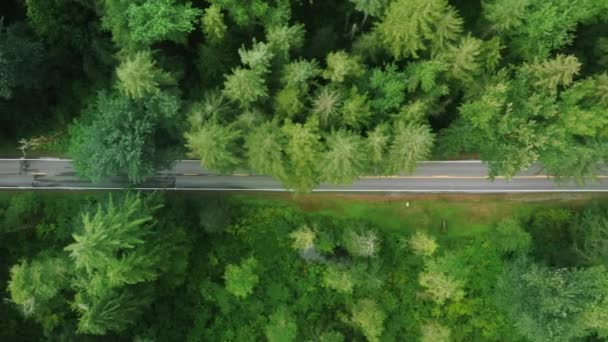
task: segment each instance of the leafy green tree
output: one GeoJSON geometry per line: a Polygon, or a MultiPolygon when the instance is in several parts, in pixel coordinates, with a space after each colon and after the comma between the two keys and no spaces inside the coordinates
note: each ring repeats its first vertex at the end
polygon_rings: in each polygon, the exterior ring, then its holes
{"type": "Polygon", "coordinates": [[[270,63],[274,56],[274,54],[271,50],[271,48],[268,44],[261,42],[254,42],[252,48],[248,50],[244,48],[239,49],[239,54],[242,64],[249,66],[253,70],[257,71],[261,74],[267,72],[270,66],[270,63]]]}
{"type": "Polygon", "coordinates": [[[390,139],[389,128],[385,123],[377,126],[371,131],[368,132],[366,143],[369,154],[369,163],[371,172],[376,175],[385,173],[386,168],[385,163],[385,157],[386,157],[390,139]]]}
{"type": "Polygon", "coordinates": [[[282,133],[278,126],[275,122],[265,122],[252,130],[250,134],[246,137],[245,144],[247,158],[249,166],[257,172],[270,175],[280,180],[285,180],[287,176],[285,168],[285,164],[284,147],[286,143],[286,138],[282,133]]]}
{"type": "Polygon", "coordinates": [[[61,292],[70,287],[69,280],[72,272],[66,259],[60,256],[48,255],[40,255],[30,261],[23,260],[18,264],[14,265],[10,270],[10,280],[8,283],[8,289],[12,301],[19,306],[25,317],[31,317],[42,325],[45,331],[50,331],[62,324],[62,320],[65,319],[62,309],[62,303],[65,303],[61,296],[61,292]]]}
{"type": "Polygon", "coordinates": [[[334,265],[328,265],[323,275],[322,286],[328,288],[332,289],[342,294],[351,295],[353,291],[355,284],[355,280],[351,272],[347,270],[334,265]]]}
{"type": "Polygon", "coordinates": [[[290,342],[296,340],[297,332],[297,325],[295,319],[291,313],[289,313],[285,307],[281,307],[274,312],[270,317],[269,323],[264,330],[266,338],[270,342],[290,342]]]}
{"type": "Polygon", "coordinates": [[[22,87],[28,89],[35,89],[41,86],[40,81],[41,75],[45,75],[44,54],[42,45],[27,35],[24,29],[19,27],[19,25],[13,25],[9,27],[4,26],[3,20],[0,20],[0,99],[12,99],[15,88],[22,87]]]}
{"type": "Polygon", "coordinates": [[[354,4],[356,10],[364,13],[366,17],[369,16],[377,17],[381,15],[384,11],[390,1],[384,0],[348,0],[354,4]]]}
{"type": "Polygon", "coordinates": [[[286,87],[278,91],[274,98],[274,102],[275,108],[278,113],[287,117],[288,118],[293,118],[297,116],[305,111],[305,104],[302,98],[302,91],[297,88],[293,87],[286,87]]]}
{"type": "MultiPolygon", "coordinates": [[[[424,61],[418,61],[409,64],[406,71],[407,75],[408,86],[407,87],[409,92],[414,92],[419,88],[426,93],[430,93],[436,89],[444,87],[446,86],[439,84],[441,74],[449,68],[449,64],[441,60],[428,60],[424,61]]],[[[468,58],[468,56],[462,56],[462,60],[468,58]]],[[[458,48],[451,47],[450,49],[453,50],[458,48]]],[[[455,64],[453,68],[457,68],[455,64]]]]}
{"type": "Polygon", "coordinates": [[[542,59],[548,58],[551,52],[571,43],[577,25],[591,23],[606,11],[607,5],[603,2],[579,0],[574,1],[552,0],[540,2],[525,0],[495,0],[484,3],[484,16],[492,23],[493,27],[504,38],[509,40],[511,48],[527,60],[542,59]]]}
{"type": "Polygon", "coordinates": [[[411,57],[418,58],[421,51],[426,51],[430,46],[432,50],[441,50],[457,39],[462,30],[463,21],[458,15],[455,9],[444,0],[433,0],[421,2],[414,0],[396,0],[390,4],[383,19],[376,28],[383,43],[395,58],[400,59],[411,57]]]}
{"type": "Polygon", "coordinates": [[[375,231],[367,230],[358,231],[350,230],[345,232],[343,238],[344,242],[344,246],[350,255],[357,257],[374,257],[378,255],[380,248],[380,239],[375,231]]]}
{"type": "Polygon", "coordinates": [[[342,111],[342,120],[344,124],[356,130],[362,129],[364,127],[368,124],[372,115],[371,107],[368,96],[364,93],[360,93],[356,87],[352,87],[349,96],[344,100],[342,111]]]}
{"type": "Polygon", "coordinates": [[[524,255],[531,249],[531,238],[530,234],[523,230],[519,221],[512,218],[502,219],[496,226],[492,236],[492,237],[498,251],[504,253],[512,253],[524,255]]]}
{"type": "Polygon", "coordinates": [[[463,289],[464,285],[463,281],[443,271],[437,262],[430,260],[425,265],[425,270],[419,274],[418,280],[420,285],[424,288],[424,294],[436,304],[441,305],[445,304],[448,300],[458,302],[464,297],[465,293],[463,289]]]}
{"type": "Polygon", "coordinates": [[[576,218],[570,227],[571,235],[574,239],[574,249],[584,264],[591,265],[608,265],[608,211],[604,208],[597,204],[586,209],[580,214],[576,218]]]}
{"type": "Polygon", "coordinates": [[[388,114],[399,109],[405,100],[406,90],[408,86],[412,81],[408,83],[406,74],[397,70],[396,64],[389,64],[383,68],[385,69],[375,68],[372,70],[368,85],[370,89],[369,93],[370,97],[370,102],[372,110],[379,116],[388,114]]]}
{"type": "Polygon", "coordinates": [[[416,168],[417,162],[426,159],[430,154],[434,139],[433,135],[427,126],[398,123],[394,128],[394,136],[389,148],[388,155],[389,170],[393,173],[407,172],[410,173],[416,168]]]}
{"type": "Polygon", "coordinates": [[[267,30],[266,39],[272,51],[280,58],[285,61],[289,60],[289,52],[292,50],[297,49],[302,47],[304,43],[304,38],[305,30],[304,25],[300,24],[290,26],[284,25],[271,27],[267,30]]]}
{"type": "Polygon", "coordinates": [[[170,74],[157,67],[152,55],[149,51],[140,51],[131,56],[127,56],[116,69],[116,72],[119,82],[118,86],[122,93],[134,99],[142,98],[148,95],[152,95],[159,92],[159,86],[163,84],[170,84],[174,82],[170,74]]]}
{"type": "Polygon", "coordinates": [[[138,101],[116,94],[101,91],[87,113],[89,120],[77,124],[73,129],[69,149],[70,154],[74,160],[74,167],[80,175],[97,182],[121,172],[125,172],[131,182],[137,183],[154,174],[157,169],[168,166],[171,162],[173,153],[172,144],[167,137],[173,130],[173,122],[180,107],[180,102],[178,98],[167,93],[162,92],[138,101]]]}
{"type": "Polygon", "coordinates": [[[107,291],[99,295],[90,295],[85,291],[77,293],[73,305],[74,310],[79,314],[78,331],[85,334],[104,335],[109,331],[118,332],[124,331],[133,323],[135,318],[139,317],[142,313],[145,306],[149,304],[149,300],[140,293],[137,295],[125,289],[117,290],[107,291]]]}
{"type": "Polygon", "coordinates": [[[241,107],[246,108],[250,107],[253,103],[268,97],[268,90],[262,72],[257,69],[246,69],[238,67],[232,71],[232,74],[226,76],[224,84],[224,93],[227,98],[238,103],[241,107]]]}
{"type": "Polygon", "coordinates": [[[368,341],[373,342],[380,341],[380,338],[384,330],[384,322],[386,318],[386,315],[375,301],[371,299],[359,299],[354,305],[351,311],[352,311],[351,322],[362,331],[363,335],[367,338],[368,341]]]}
{"type": "Polygon", "coordinates": [[[156,279],[159,273],[158,266],[161,262],[160,251],[147,242],[151,237],[153,227],[156,223],[152,215],[159,207],[152,207],[139,196],[128,195],[116,205],[111,197],[105,208],[99,205],[94,215],[87,213],[82,215],[83,227],[82,232],[73,234],[74,242],[64,249],[69,252],[76,269],[84,271],[88,279],[95,282],[89,283],[88,293],[102,293],[106,287],[117,287],[149,281],[156,279]],[[102,286],[99,289],[93,286],[102,286]]]}
{"type": "Polygon", "coordinates": [[[221,42],[224,38],[227,32],[228,28],[225,23],[224,16],[219,6],[213,4],[204,10],[201,20],[202,28],[206,38],[207,39],[214,44],[221,42]]]}
{"type": "Polygon", "coordinates": [[[317,61],[315,60],[310,60],[298,59],[300,60],[293,61],[283,66],[281,81],[286,88],[293,88],[302,89],[303,92],[307,92],[309,87],[308,86],[309,81],[321,75],[322,71],[317,61]]]}
{"type": "Polygon", "coordinates": [[[240,155],[240,148],[236,141],[241,137],[241,133],[230,126],[226,126],[212,122],[208,122],[199,127],[195,127],[193,131],[185,133],[185,137],[187,141],[186,146],[189,150],[189,155],[195,158],[199,158],[202,167],[218,171],[222,173],[228,173],[235,170],[242,162],[240,155]]]}
{"type": "Polygon", "coordinates": [[[151,0],[139,1],[117,0],[102,0],[103,8],[102,26],[107,30],[111,31],[113,39],[116,43],[124,47],[147,47],[155,43],[167,40],[179,43],[185,43],[187,35],[194,29],[194,24],[201,13],[199,9],[193,8],[190,2],[178,3],[174,0],[151,0]]]}
{"type": "Polygon", "coordinates": [[[320,172],[323,180],[330,183],[339,184],[349,184],[356,180],[362,173],[366,165],[366,158],[363,139],[359,137],[360,136],[341,130],[331,134],[327,138],[327,151],[322,154],[321,161],[320,172]]]}
{"type": "Polygon", "coordinates": [[[321,89],[313,100],[312,108],[312,112],[317,116],[320,123],[323,127],[330,127],[334,126],[338,123],[340,111],[343,101],[343,97],[339,91],[326,86],[321,89]]]}
{"type": "Polygon", "coordinates": [[[224,275],[226,290],[238,298],[243,299],[252,294],[254,287],[259,283],[259,276],[255,274],[258,262],[255,258],[251,257],[242,261],[240,265],[229,264],[226,268],[224,275]]]}
{"type": "Polygon", "coordinates": [[[583,318],[589,311],[594,309],[607,295],[606,270],[602,267],[583,269],[551,269],[534,265],[527,267],[521,263],[516,263],[508,268],[498,282],[497,292],[501,301],[501,306],[505,308],[514,324],[516,329],[523,337],[536,341],[570,341],[575,338],[589,335],[592,331],[582,322],[583,318]]]}
{"type": "Polygon", "coordinates": [[[480,59],[481,55],[483,42],[480,40],[469,35],[462,38],[458,45],[451,46],[448,48],[447,57],[450,62],[450,68],[449,73],[455,78],[466,84],[473,83],[477,74],[481,71],[481,63],[480,59]]]}
{"type": "Polygon", "coordinates": [[[357,77],[363,74],[364,70],[363,66],[357,56],[351,56],[343,51],[339,51],[335,52],[332,52],[328,54],[326,59],[327,67],[322,74],[323,78],[327,79],[333,82],[340,83],[344,82],[348,78],[352,78],[357,77]]]}
{"type": "Polygon", "coordinates": [[[407,244],[414,254],[420,256],[427,257],[431,257],[435,252],[439,246],[434,238],[422,232],[416,232],[407,242],[407,244]]]}
{"type": "Polygon", "coordinates": [[[450,330],[448,327],[441,325],[436,322],[429,322],[421,326],[421,330],[422,334],[420,341],[423,342],[447,342],[451,341],[450,336],[450,330]]]}
{"type": "Polygon", "coordinates": [[[292,241],[292,248],[299,251],[303,251],[309,249],[314,248],[314,243],[316,236],[316,232],[307,226],[304,226],[288,234],[292,241]]]}
{"type": "Polygon", "coordinates": [[[541,63],[535,63],[529,66],[536,79],[535,85],[539,87],[545,87],[550,90],[556,91],[558,86],[565,86],[570,85],[573,81],[574,76],[578,75],[581,65],[575,56],[567,56],[559,54],[553,59],[547,60],[541,63]]]}
{"type": "Polygon", "coordinates": [[[240,27],[246,27],[261,23],[266,27],[283,24],[288,20],[291,13],[290,9],[289,2],[280,0],[273,0],[269,1],[261,0],[244,1],[236,0],[212,0],[211,3],[218,6],[228,12],[229,17],[240,27]]]}
{"type": "Polygon", "coordinates": [[[287,184],[292,187],[298,192],[307,192],[312,190],[319,182],[319,176],[318,165],[321,155],[321,144],[319,140],[318,127],[316,121],[309,121],[305,124],[301,124],[288,122],[281,128],[288,140],[285,150],[288,162],[287,172],[288,176],[287,184]]]}

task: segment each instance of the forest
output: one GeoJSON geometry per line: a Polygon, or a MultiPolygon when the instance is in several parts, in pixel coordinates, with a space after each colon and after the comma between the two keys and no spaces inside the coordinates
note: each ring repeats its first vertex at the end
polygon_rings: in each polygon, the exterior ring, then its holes
{"type": "Polygon", "coordinates": [[[136,184],[181,158],[200,159],[204,168],[223,173],[244,170],[273,176],[289,188],[305,193],[321,183],[349,184],[361,176],[411,173],[419,160],[479,157],[489,165],[489,176],[511,176],[537,162],[554,177],[582,181],[599,173],[598,166],[608,160],[608,0],[249,0],[5,0],[0,5],[0,139],[1,151],[48,154],[71,157],[80,176],[97,182],[120,173],[136,184]]]}
{"type": "Polygon", "coordinates": [[[120,174],[135,186],[186,158],[200,160],[201,167],[219,174],[241,173],[270,175],[298,195],[112,191],[0,191],[0,341],[260,341],[281,342],[412,341],[591,342],[608,340],[608,201],[603,196],[556,194],[552,197],[430,196],[308,196],[320,183],[349,184],[361,177],[411,174],[420,160],[482,159],[491,177],[511,178],[534,164],[557,180],[585,182],[599,175],[608,161],[608,0],[1,0],[0,5],[0,157],[69,157],[79,177],[98,183],[120,174]]]}
{"type": "MultiPolygon", "coordinates": [[[[291,201],[262,197],[120,192],[110,193],[27,193],[0,195],[0,293],[5,300],[0,303],[0,341],[272,341],[426,341],[603,341],[608,335],[608,202],[604,199],[571,202],[513,203],[491,200],[424,201],[413,198],[392,203],[399,216],[389,225],[362,212],[359,216],[346,215],[342,209],[307,209],[291,201]],[[479,213],[492,207],[503,208],[480,218],[479,213]]],[[[391,216],[388,203],[362,203],[349,198],[343,206],[381,212],[384,218],[391,216]]],[[[330,200],[313,197],[315,203],[330,200]]]]}

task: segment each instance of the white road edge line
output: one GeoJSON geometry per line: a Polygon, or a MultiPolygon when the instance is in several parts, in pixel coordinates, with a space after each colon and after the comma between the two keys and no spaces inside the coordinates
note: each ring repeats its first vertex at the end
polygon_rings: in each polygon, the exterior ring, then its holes
{"type": "MultiPolygon", "coordinates": [[[[421,189],[417,190],[411,189],[396,189],[392,190],[380,189],[315,189],[311,192],[351,192],[394,193],[581,193],[604,192],[608,192],[608,189],[541,189],[537,190],[529,189],[520,189],[522,190],[512,189],[494,190],[488,189],[482,190],[478,189],[474,190],[453,190],[431,190],[421,189]]],[[[137,187],[131,188],[109,187],[47,187],[17,186],[15,187],[0,187],[2,190],[7,189],[18,190],[27,189],[50,190],[128,190],[155,191],[230,191],[239,192],[243,191],[248,192],[292,192],[294,191],[280,188],[265,188],[261,189],[239,188],[155,188],[137,187]]]]}

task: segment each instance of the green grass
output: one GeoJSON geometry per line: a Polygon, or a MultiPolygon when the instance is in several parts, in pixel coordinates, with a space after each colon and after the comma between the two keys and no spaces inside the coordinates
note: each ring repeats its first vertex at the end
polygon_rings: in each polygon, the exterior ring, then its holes
{"type": "Polygon", "coordinates": [[[604,195],[568,194],[554,194],[550,195],[512,195],[500,196],[478,195],[396,196],[352,196],[330,195],[301,195],[296,197],[281,195],[236,195],[235,197],[243,201],[278,201],[298,206],[305,210],[348,219],[368,221],[384,231],[411,233],[417,230],[425,230],[450,237],[463,237],[475,235],[491,229],[497,222],[506,217],[516,217],[524,220],[537,210],[545,208],[561,207],[576,208],[595,200],[600,201],[608,201],[608,197],[604,195]],[[442,229],[445,219],[446,229],[442,229]]]}

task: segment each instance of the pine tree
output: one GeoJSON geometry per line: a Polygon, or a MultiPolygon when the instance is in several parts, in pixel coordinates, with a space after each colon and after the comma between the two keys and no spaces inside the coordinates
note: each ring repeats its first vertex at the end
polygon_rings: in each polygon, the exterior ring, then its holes
{"type": "Polygon", "coordinates": [[[444,0],[419,1],[415,0],[398,0],[391,3],[383,19],[376,28],[385,46],[395,58],[400,59],[411,57],[418,58],[420,52],[428,50],[442,50],[457,38],[462,30],[463,22],[454,9],[444,0]]]}
{"type": "Polygon", "coordinates": [[[153,94],[159,92],[159,86],[165,84],[172,84],[174,81],[171,75],[157,67],[152,55],[149,51],[140,51],[131,56],[128,56],[122,60],[121,64],[117,67],[116,72],[119,82],[119,88],[125,95],[135,99],[142,98],[147,95],[153,94]]]}
{"type": "Polygon", "coordinates": [[[229,126],[225,126],[212,122],[208,122],[194,129],[193,131],[185,133],[185,137],[187,141],[186,145],[189,150],[189,155],[195,158],[199,158],[202,167],[218,171],[222,173],[228,173],[233,171],[242,164],[239,147],[236,141],[241,137],[241,133],[229,126]]]}
{"type": "Polygon", "coordinates": [[[249,166],[258,173],[270,175],[279,180],[286,180],[287,176],[285,168],[285,162],[284,147],[286,143],[286,138],[282,133],[278,126],[275,122],[265,122],[252,130],[250,134],[246,137],[245,142],[246,153],[249,166]]]}
{"type": "Polygon", "coordinates": [[[327,150],[321,158],[320,170],[322,179],[327,182],[334,184],[349,184],[356,180],[362,173],[366,165],[366,158],[362,139],[358,135],[345,131],[341,130],[331,134],[327,138],[327,150]]]}
{"type": "Polygon", "coordinates": [[[434,139],[433,135],[427,126],[397,123],[394,129],[394,136],[389,149],[388,155],[389,171],[396,174],[403,172],[411,173],[416,168],[417,162],[426,159],[430,154],[434,139]]]}

